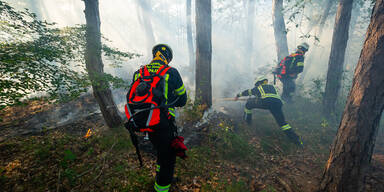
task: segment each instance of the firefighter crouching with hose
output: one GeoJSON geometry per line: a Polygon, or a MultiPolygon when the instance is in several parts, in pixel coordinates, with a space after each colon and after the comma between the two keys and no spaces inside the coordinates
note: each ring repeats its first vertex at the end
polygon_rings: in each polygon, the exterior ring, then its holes
{"type": "Polygon", "coordinates": [[[150,63],[142,67],[134,73],[131,87],[127,95],[127,103],[125,110],[128,120],[125,127],[130,131],[133,144],[134,144],[139,157],[140,163],[142,165],[141,157],[138,148],[137,140],[135,131],[148,132],[150,140],[157,152],[157,156],[156,177],[154,187],[154,191],[160,192],[168,192],[173,179],[176,157],[186,158],[185,152],[187,149],[183,142],[185,139],[177,134],[177,128],[175,124],[175,107],[181,107],[185,105],[187,100],[187,94],[181,76],[177,70],[169,65],[173,57],[172,49],[167,44],[158,44],[152,48],[153,59],[150,63]]]}
{"type": "Polygon", "coordinates": [[[268,84],[268,79],[264,77],[260,77],[255,82],[255,87],[251,89],[242,92],[236,95],[235,100],[238,100],[239,97],[246,96],[250,96],[254,95],[257,98],[249,98],[246,103],[244,111],[244,120],[250,125],[252,122],[252,109],[256,108],[261,109],[269,110],[275,119],[277,123],[287,136],[290,140],[292,142],[299,146],[303,146],[303,143],[301,139],[294,131],[290,125],[286,121],[282,109],[283,103],[281,100],[277,90],[272,84],[268,84]]]}

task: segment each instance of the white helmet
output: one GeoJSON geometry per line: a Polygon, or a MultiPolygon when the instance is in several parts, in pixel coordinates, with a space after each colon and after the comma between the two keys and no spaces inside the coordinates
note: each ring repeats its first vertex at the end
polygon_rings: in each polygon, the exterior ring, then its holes
{"type": "Polygon", "coordinates": [[[255,84],[260,83],[258,82],[262,82],[266,80],[268,81],[268,79],[264,76],[262,76],[260,77],[255,80],[255,84]]]}
{"type": "Polygon", "coordinates": [[[307,50],[308,52],[309,46],[308,44],[304,42],[305,43],[303,43],[299,45],[298,46],[297,48],[302,50],[306,52],[307,50]]]}

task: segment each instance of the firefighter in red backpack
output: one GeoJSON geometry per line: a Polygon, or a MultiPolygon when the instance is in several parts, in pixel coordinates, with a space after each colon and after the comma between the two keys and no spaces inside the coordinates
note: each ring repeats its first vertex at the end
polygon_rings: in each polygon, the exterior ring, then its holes
{"type": "Polygon", "coordinates": [[[292,95],[295,91],[296,87],[295,81],[298,75],[298,74],[302,72],[304,67],[304,56],[307,51],[308,51],[309,47],[310,46],[306,43],[302,43],[297,47],[297,51],[294,53],[284,58],[275,69],[273,73],[279,78],[283,85],[283,88],[282,99],[287,102],[291,102],[292,100],[292,95]]]}
{"type": "Polygon", "coordinates": [[[180,156],[182,159],[186,157],[185,152],[187,149],[183,142],[184,138],[177,135],[177,128],[175,125],[175,107],[181,107],[185,105],[187,100],[187,94],[181,77],[178,71],[174,68],[168,65],[172,61],[173,55],[172,49],[167,44],[158,44],[152,48],[153,59],[150,63],[142,67],[134,73],[131,87],[127,95],[127,104],[125,108],[126,114],[129,121],[125,126],[131,131],[149,132],[149,138],[157,152],[157,156],[156,177],[154,187],[154,191],[168,192],[173,178],[176,156],[180,156]]]}

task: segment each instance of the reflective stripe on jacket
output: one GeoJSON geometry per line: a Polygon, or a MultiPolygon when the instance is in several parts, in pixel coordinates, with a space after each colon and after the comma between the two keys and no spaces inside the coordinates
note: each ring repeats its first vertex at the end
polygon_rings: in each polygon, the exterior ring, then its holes
{"type": "Polygon", "coordinates": [[[260,85],[251,89],[247,90],[244,91],[239,94],[239,96],[249,96],[254,95],[259,98],[263,99],[270,98],[281,99],[277,90],[275,86],[270,84],[266,84],[264,85],[260,85]]]}

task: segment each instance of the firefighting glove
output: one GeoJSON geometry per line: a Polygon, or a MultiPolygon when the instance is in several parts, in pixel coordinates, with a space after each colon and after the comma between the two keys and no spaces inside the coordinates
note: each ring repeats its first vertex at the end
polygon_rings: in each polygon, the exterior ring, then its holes
{"type": "Polygon", "coordinates": [[[235,101],[239,100],[237,99],[242,95],[238,94],[237,94],[234,99],[235,101]]]}
{"type": "Polygon", "coordinates": [[[176,154],[176,156],[178,156],[183,159],[185,159],[187,158],[186,151],[188,150],[184,143],[184,137],[180,136],[176,136],[172,141],[171,143],[171,147],[172,147],[176,154]]]}

